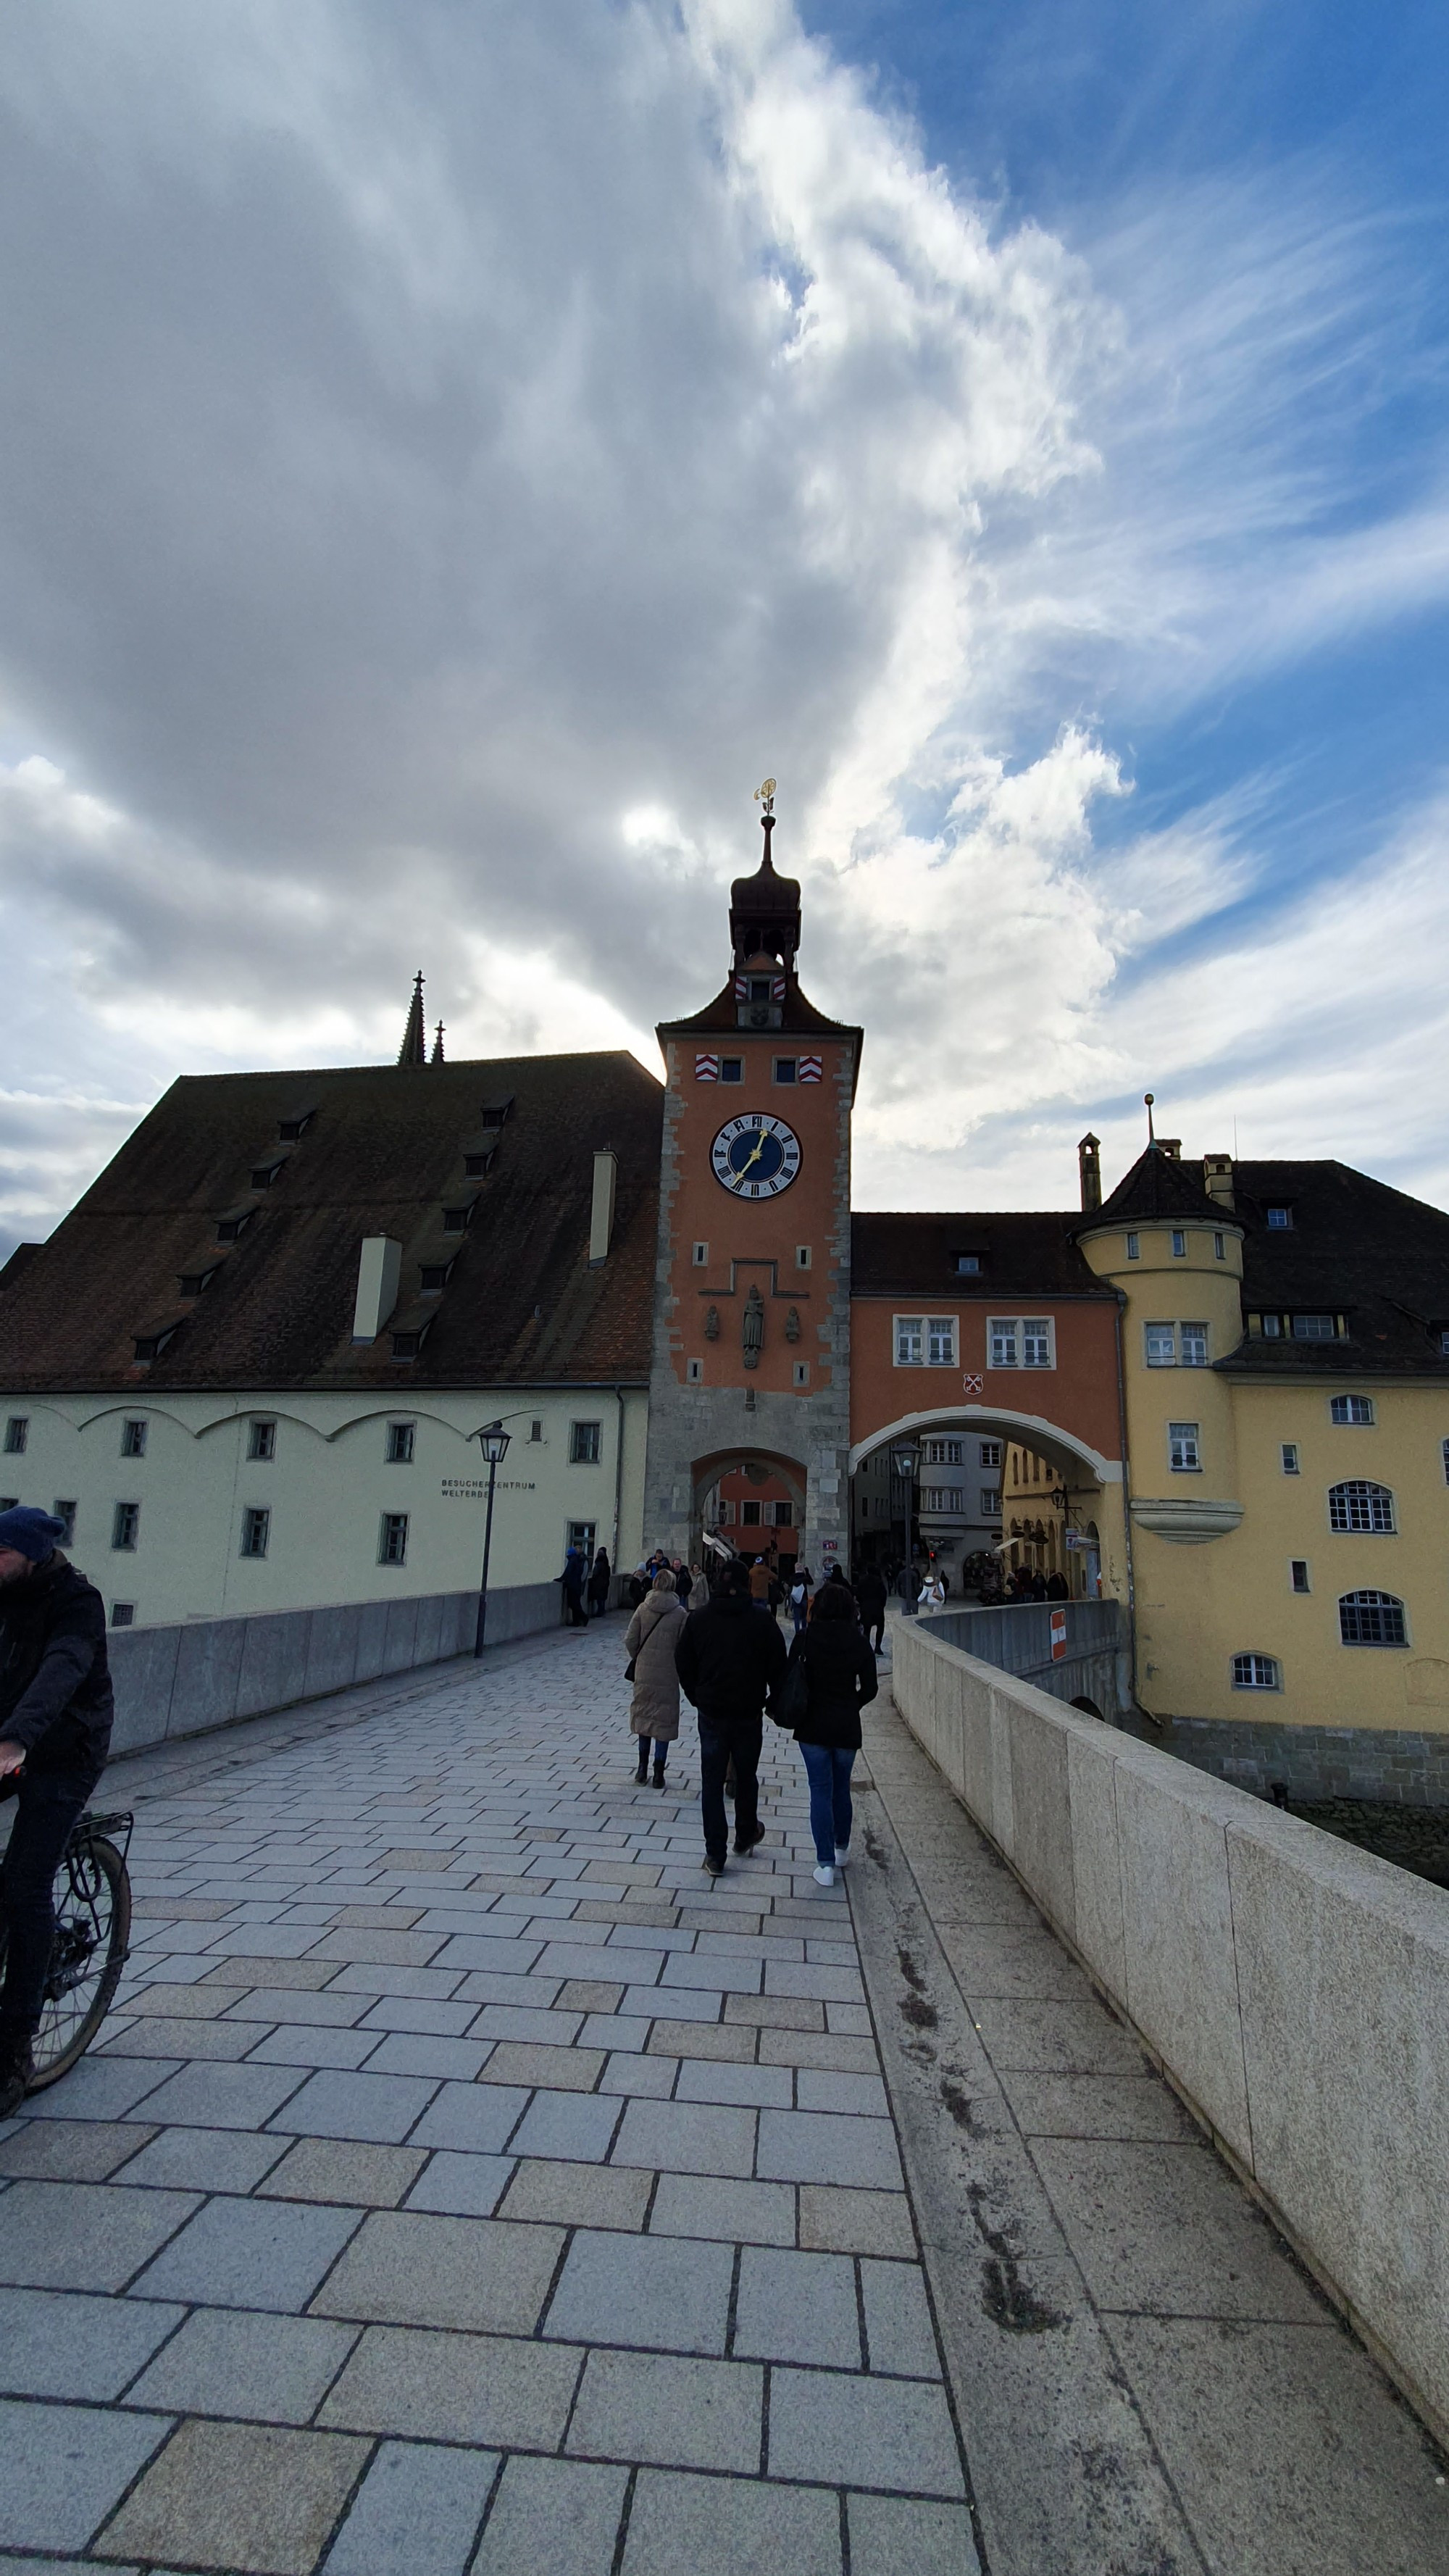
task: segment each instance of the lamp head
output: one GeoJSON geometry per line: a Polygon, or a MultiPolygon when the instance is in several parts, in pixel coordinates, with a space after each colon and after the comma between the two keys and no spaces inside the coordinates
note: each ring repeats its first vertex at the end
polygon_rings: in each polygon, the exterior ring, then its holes
{"type": "Polygon", "coordinates": [[[503,1462],[512,1436],[497,1423],[486,1427],[477,1434],[484,1459],[492,1466],[503,1462]]]}
{"type": "Polygon", "coordinates": [[[892,1452],[892,1462],[898,1475],[905,1479],[913,1475],[916,1463],[916,1453],[914,1447],[908,1444],[896,1447],[892,1452]]]}

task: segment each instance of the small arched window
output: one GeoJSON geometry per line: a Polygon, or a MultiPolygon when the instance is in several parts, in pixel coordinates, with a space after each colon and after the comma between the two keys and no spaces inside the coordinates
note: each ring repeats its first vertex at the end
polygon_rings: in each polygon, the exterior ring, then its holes
{"type": "Polygon", "coordinates": [[[1393,1492],[1380,1484],[1356,1478],[1330,1486],[1328,1495],[1330,1528],[1339,1533],[1393,1534],[1395,1530],[1393,1492]]]}
{"type": "Polygon", "coordinates": [[[1277,1690],[1281,1688],[1281,1669],[1275,1657],[1255,1652],[1240,1652],[1232,1657],[1232,1685],[1235,1690],[1277,1690]]]}
{"type": "Polygon", "coordinates": [[[1361,1589],[1340,1597],[1339,1603],[1340,1635],[1344,1645],[1372,1647],[1406,1647],[1408,1643],[1404,1605],[1398,1597],[1376,1589],[1361,1589]]]}

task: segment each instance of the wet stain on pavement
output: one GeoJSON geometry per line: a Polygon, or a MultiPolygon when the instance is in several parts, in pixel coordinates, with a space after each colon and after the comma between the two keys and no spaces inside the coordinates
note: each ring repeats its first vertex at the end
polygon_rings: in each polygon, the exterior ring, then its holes
{"type": "Polygon", "coordinates": [[[1071,2319],[1040,2301],[1022,2278],[1018,2260],[1004,2233],[988,2225],[983,2208],[984,2194],[980,2185],[969,2186],[967,2197],[980,2235],[990,2250],[982,2275],[982,2307],[992,2321],[1007,2331],[1020,2334],[1042,2334],[1067,2325],[1071,2319]]]}

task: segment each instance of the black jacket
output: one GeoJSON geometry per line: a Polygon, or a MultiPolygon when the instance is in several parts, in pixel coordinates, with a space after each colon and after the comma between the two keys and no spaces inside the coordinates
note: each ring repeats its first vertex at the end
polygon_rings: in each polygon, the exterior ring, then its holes
{"type": "Polygon", "coordinates": [[[721,1593],[687,1616],[675,1650],[676,1670],[684,1693],[707,1722],[721,1726],[758,1723],[767,1699],[784,1671],[787,1659],[784,1640],[772,1611],[744,1595],[721,1593]]]}
{"type": "Polygon", "coordinates": [[[108,1666],[104,1603],[96,1588],[57,1550],[34,1573],[0,1589],[0,1739],[25,1747],[29,1772],[101,1766],[105,1759],[115,1709],[108,1666]]]}
{"type": "Polygon", "coordinates": [[[810,1696],[808,1714],[791,1729],[799,1742],[848,1749],[861,1747],[860,1707],[877,1695],[879,1686],[873,1652],[855,1620],[821,1620],[818,1615],[793,1643],[788,1660],[791,1666],[803,1665],[808,1677],[810,1696]]]}
{"type": "Polygon", "coordinates": [[[884,1578],[877,1568],[867,1567],[857,1576],[854,1587],[857,1603],[862,1615],[872,1620],[884,1614],[888,1594],[884,1578]]]}

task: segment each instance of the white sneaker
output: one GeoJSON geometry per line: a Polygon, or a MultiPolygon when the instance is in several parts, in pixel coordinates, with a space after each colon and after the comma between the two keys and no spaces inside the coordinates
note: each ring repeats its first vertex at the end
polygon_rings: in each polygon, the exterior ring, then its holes
{"type": "Polygon", "coordinates": [[[835,1853],[835,1867],[844,1868],[850,1861],[850,1850],[848,1845],[844,1847],[837,1847],[835,1853]]]}
{"type": "Polygon", "coordinates": [[[823,1887],[833,1887],[835,1875],[833,1867],[826,1865],[816,1865],[813,1874],[816,1883],[823,1887]]]}

